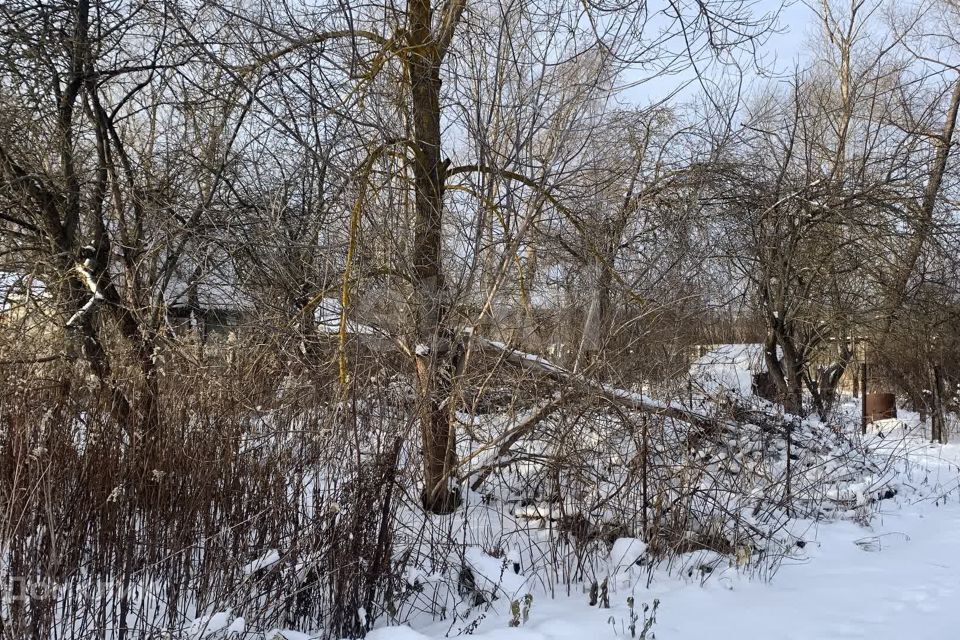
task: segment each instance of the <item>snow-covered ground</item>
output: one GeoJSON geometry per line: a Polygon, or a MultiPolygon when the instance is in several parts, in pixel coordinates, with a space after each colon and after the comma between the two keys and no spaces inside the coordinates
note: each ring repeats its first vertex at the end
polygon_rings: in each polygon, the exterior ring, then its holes
{"type": "Polygon", "coordinates": [[[713,392],[724,390],[736,393],[744,398],[752,395],[752,374],[766,371],[762,345],[754,343],[717,345],[702,355],[692,364],[690,372],[692,378],[707,391],[713,392]]]}
{"type": "MultiPolygon", "coordinates": [[[[460,459],[482,467],[504,456],[502,442],[527,456],[506,461],[485,479],[482,492],[466,482],[463,508],[450,515],[428,517],[417,528],[400,530],[395,545],[404,564],[402,607],[379,613],[371,640],[426,640],[467,635],[489,640],[540,640],[638,638],[669,640],[739,640],[946,639],[960,636],[960,444],[932,445],[917,415],[902,410],[901,419],[872,424],[869,435],[860,436],[858,399],[842,398],[830,423],[788,415],[751,394],[752,373],[764,369],[758,345],[722,345],[701,357],[692,368],[691,410],[702,411],[699,423],[673,418],[662,420],[650,441],[650,481],[669,504],[680,504],[691,517],[676,536],[657,536],[657,528],[646,528],[647,542],[627,537],[645,529],[619,525],[618,517],[638,511],[640,493],[619,475],[638,459],[637,434],[628,423],[596,410],[573,427],[546,420],[525,441],[509,438],[516,426],[541,410],[537,406],[518,416],[508,412],[459,416],[472,436],[461,439],[460,459]],[[564,451],[564,462],[582,472],[549,479],[566,490],[562,500],[537,489],[551,440],[567,438],[580,445],[564,451]],[[657,541],[668,541],[670,553],[657,552],[657,541]]],[[[266,631],[252,614],[247,620],[216,608],[195,620],[185,637],[210,639],[309,640],[321,637],[300,631],[266,631]]],[[[286,550],[272,548],[243,565],[248,577],[281,562],[286,550]]],[[[675,407],[637,394],[630,406],[675,407]]],[[[633,391],[602,387],[605,397],[634,399],[633,391]]]]}
{"type": "Polygon", "coordinates": [[[579,592],[551,599],[546,594],[534,593],[527,622],[511,628],[512,606],[505,598],[495,601],[474,629],[441,621],[406,627],[382,627],[368,635],[372,640],[421,640],[468,633],[489,640],[546,640],[631,637],[628,598],[632,596],[641,621],[636,622],[635,637],[642,637],[642,605],[660,601],[655,620],[646,637],[664,640],[835,639],[853,638],[886,639],[943,639],[960,637],[960,493],[956,490],[960,475],[960,445],[928,445],[918,431],[908,434],[887,424],[884,437],[869,437],[868,444],[891,454],[903,491],[896,497],[878,502],[869,525],[844,519],[828,522],[795,521],[791,529],[801,543],[770,580],[744,573],[726,563],[704,579],[697,572],[690,578],[658,571],[648,587],[646,572],[624,571],[610,579],[610,609],[589,605],[585,586],[579,592]]]}

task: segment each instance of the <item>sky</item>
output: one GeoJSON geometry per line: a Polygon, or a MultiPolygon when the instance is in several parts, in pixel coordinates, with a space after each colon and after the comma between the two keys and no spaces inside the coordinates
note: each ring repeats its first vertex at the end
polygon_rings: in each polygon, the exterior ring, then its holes
{"type": "MultiPolygon", "coordinates": [[[[782,0],[755,0],[754,5],[754,15],[780,10],[777,26],[758,50],[758,57],[766,74],[775,77],[788,77],[797,66],[804,66],[806,58],[804,47],[817,28],[816,16],[812,9],[801,0],[788,0],[789,4],[781,8],[782,0]]],[[[625,82],[627,85],[642,78],[643,82],[634,86],[629,86],[620,94],[623,100],[630,103],[643,104],[663,99],[678,91],[676,97],[681,100],[702,90],[699,83],[695,81],[696,75],[692,68],[678,74],[653,78],[639,70],[627,75],[625,82]]],[[[730,70],[724,70],[718,64],[707,66],[704,75],[709,80],[717,80],[730,70]]],[[[751,68],[747,73],[747,81],[757,81],[755,65],[744,65],[751,68]]]]}
{"type": "MultiPolygon", "coordinates": [[[[780,15],[778,33],[771,36],[764,48],[764,53],[776,59],[778,66],[785,66],[788,71],[798,59],[802,60],[804,56],[802,50],[806,41],[818,28],[813,10],[806,4],[798,0],[783,8],[780,15]]],[[[757,5],[759,10],[775,11],[780,2],[773,0],[760,0],[757,5]]]]}

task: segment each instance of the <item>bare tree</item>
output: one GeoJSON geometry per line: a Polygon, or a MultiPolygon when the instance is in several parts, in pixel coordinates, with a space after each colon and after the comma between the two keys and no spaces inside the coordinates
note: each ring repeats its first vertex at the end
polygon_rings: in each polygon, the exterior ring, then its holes
{"type": "MultiPolygon", "coordinates": [[[[388,155],[402,154],[407,160],[388,184],[393,188],[412,185],[410,236],[405,259],[414,329],[410,349],[417,374],[424,461],[424,505],[433,512],[446,512],[457,506],[457,493],[448,487],[454,464],[453,385],[461,348],[452,314],[453,294],[444,263],[446,229],[451,198],[446,189],[452,178],[473,175],[523,186],[526,199],[557,207],[555,164],[528,165],[532,137],[518,137],[512,150],[474,136],[478,156],[454,163],[456,133],[444,138],[444,121],[477,134],[475,109],[448,108],[446,99],[466,100],[480,79],[458,73],[466,68],[461,62],[473,39],[516,43],[515,34],[525,33],[529,60],[513,59],[512,45],[496,48],[504,57],[492,66],[501,79],[511,63],[531,61],[545,70],[578,59],[599,61],[611,70],[573,90],[585,96],[566,103],[558,102],[559,84],[532,84],[533,93],[509,95],[493,86],[502,98],[552,103],[559,113],[571,113],[577,104],[599,98],[596,87],[612,88],[612,79],[632,62],[671,68],[708,50],[728,51],[749,41],[764,23],[751,17],[744,2],[668,3],[656,11],[644,5],[637,11],[547,2],[536,12],[498,14],[497,6],[453,0],[438,5],[428,0],[412,0],[402,6],[332,6],[308,12],[291,7],[281,19],[279,12],[241,15],[250,28],[265,35],[252,41],[253,63],[240,68],[208,47],[208,55],[224,68],[232,68],[249,93],[260,99],[250,80],[270,70],[286,68],[287,60],[314,55],[329,57],[333,64],[317,71],[326,77],[350,78],[346,100],[333,107],[340,117],[352,117],[369,149],[353,175],[361,183],[368,183],[373,166],[382,166],[388,155]],[[647,38],[644,28],[657,15],[669,28],[647,38]],[[358,107],[359,118],[348,113],[358,107]]],[[[537,116],[519,101],[513,126],[519,134],[538,131],[537,116]]],[[[360,184],[357,211],[363,211],[363,199],[379,196],[360,184]]],[[[557,138],[547,129],[544,141],[557,138]]]]}

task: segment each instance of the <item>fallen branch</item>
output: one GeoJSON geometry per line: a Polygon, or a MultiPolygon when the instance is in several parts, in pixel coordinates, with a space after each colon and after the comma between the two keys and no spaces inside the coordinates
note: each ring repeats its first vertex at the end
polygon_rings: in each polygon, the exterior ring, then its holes
{"type": "Polygon", "coordinates": [[[662,402],[640,393],[607,385],[559,366],[542,357],[512,348],[502,343],[486,339],[469,330],[465,331],[481,348],[499,353],[505,361],[528,371],[537,372],[559,382],[585,387],[616,403],[633,410],[683,421],[699,426],[708,426],[714,422],[710,417],[693,411],[678,404],[662,402]]]}
{"type": "Polygon", "coordinates": [[[0,366],[8,366],[30,364],[39,364],[51,362],[63,359],[67,359],[67,354],[53,354],[55,355],[44,356],[33,358],[0,361],[0,366]]]}
{"type": "Polygon", "coordinates": [[[472,490],[477,491],[493,471],[504,464],[502,460],[510,451],[515,443],[525,435],[532,431],[534,427],[558,409],[570,397],[562,393],[557,393],[548,401],[542,403],[511,429],[489,444],[474,451],[459,463],[460,468],[483,453],[497,446],[497,452],[492,455],[489,462],[475,468],[460,476],[460,480],[464,481],[474,475],[477,476],[471,484],[472,490]]]}

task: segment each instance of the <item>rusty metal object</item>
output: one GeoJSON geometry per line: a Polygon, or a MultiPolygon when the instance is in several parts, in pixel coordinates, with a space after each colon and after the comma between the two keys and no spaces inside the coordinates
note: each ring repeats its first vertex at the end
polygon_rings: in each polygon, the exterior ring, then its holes
{"type": "Polygon", "coordinates": [[[865,404],[865,413],[869,422],[886,419],[897,418],[896,399],[894,393],[872,393],[866,395],[865,404]]]}

